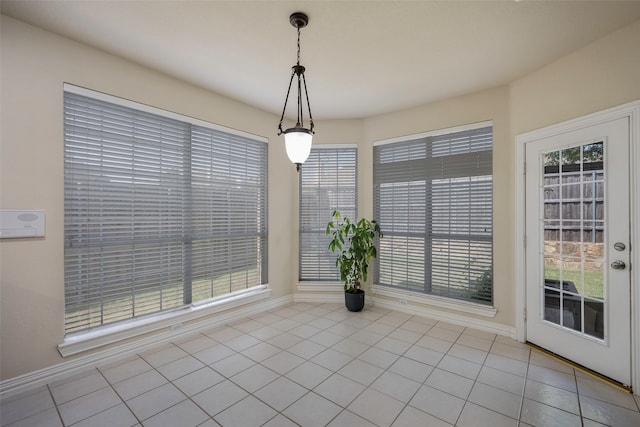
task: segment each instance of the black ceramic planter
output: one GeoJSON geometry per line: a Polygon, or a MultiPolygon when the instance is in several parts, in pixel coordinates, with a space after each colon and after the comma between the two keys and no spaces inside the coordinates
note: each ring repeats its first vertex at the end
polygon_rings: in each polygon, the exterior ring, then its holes
{"type": "Polygon", "coordinates": [[[345,305],[348,310],[353,312],[357,312],[362,310],[364,306],[365,300],[365,293],[362,289],[358,289],[354,292],[345,292],[345,305]]]}

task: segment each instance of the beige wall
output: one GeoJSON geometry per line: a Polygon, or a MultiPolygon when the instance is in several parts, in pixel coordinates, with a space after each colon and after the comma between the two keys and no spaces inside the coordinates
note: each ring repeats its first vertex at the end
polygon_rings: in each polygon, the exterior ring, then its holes
{"type": "Polygon", "coordinates": [[[539,70],[516,81],[511,84],[511,137],[528,131],[640,99],[640,20],[639,20],[539,70]]]}
{"type": "MultiPolygon", "coordinates": [[[[297,276],[297,181],[294,167],[289,163],[280,139],[275,134],[277,117],[77,43],[56,36],[2,16],[1,31],[1,63],[0,206],[4,209],[45,209],[47,217],[47,231],[45,239],[0,240],[0,378],[5,379],[63,362],[55,348],[63,339],[63,188],[62,83],[67,82],[256,134],[269,137],[269,281],[274,297],[292,294],[297,276]]],[[[358,120],[318,122],[316,143],[359,143],[359,211],[362,216],[372,216],[372,143],[377,140],[487,120],[494,120],[494,220],[495,304],[499,312],[494,322],[514,326],[514,186],[514,136],[519,133],[640,98],[640,25],[639,21],[507,86],[455,98],[405,111],[358,120]]]]}

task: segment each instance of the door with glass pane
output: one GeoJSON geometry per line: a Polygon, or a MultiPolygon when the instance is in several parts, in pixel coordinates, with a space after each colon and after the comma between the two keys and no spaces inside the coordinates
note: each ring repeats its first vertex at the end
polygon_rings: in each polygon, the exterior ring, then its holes
{"type": "Polygon", "coordinates": [[[526,145],[526,214],[527,340],[548,350],[624,384],[631,384],[629,240],[630,236],[629,195],[629,127],[627,117],[531,142],[526,145]]]}

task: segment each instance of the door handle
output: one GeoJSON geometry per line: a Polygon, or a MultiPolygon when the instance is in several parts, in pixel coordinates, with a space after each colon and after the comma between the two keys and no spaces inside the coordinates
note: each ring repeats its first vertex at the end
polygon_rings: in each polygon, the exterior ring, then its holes
{"type": "Polygon", "coordinates": [[[624,270],[626,268],[626,264],[623,261],[617,260],[611,263],[611,267],[614,269],[620,270],[624,270]]]}

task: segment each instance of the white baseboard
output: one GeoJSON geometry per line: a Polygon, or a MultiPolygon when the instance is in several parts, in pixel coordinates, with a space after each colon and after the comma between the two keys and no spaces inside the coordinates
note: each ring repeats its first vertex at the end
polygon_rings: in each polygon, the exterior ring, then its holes
{"type": "Polygon", "coordinates": [[[372,297],[375,306],[409,314],[430,318],[435,320],[439,320],[496,334],[509,337],[515,339],[516,332],[515,328],[510,326],[457,314],[423,306],[419,306],[411,304],[402,304],[399,302],[377,297],[372,297]]]}
{"type": "Polygon", "coordinates": [[[289,304],[295,300],[291,294],[281,297],[255,303],[241,307],[237,307],[231,312],[213,316],[190,324],[176,331],[166,331],[142,338],[130,343],[117,346],[45,368],[5,380],[0,382],[0,398],[5,398],[37,388],[46,384],[89,369],[110,364],[118,359],[142,352],[158,344],[171,340],[176,340],[192,334],[226,324],[289,304]]]}
{"type": "MultiPolygon", "coordinates": [[[[374,305],[374,306],[423,317],[444,321],[462,326],[469,327],[515,339],[515,328],[505,325],[440,310],[411,304],[402,304],[396,301],[367,295],[366,300],[367,305],[374,305]]],[[[340,303],[344,302],[344,292],[338,294],[325,292],[304,292],[302,293],[296,293],[293,297],[294,302],[325,303],[340,303]]]]}
{"type": "Polygon", "coordinates": [[[344,303],[344,290],[339,293],[328,293],[330,292],[315,293],[311,292],[297,293],[293,295],[293,301],[296,302],[321,303],[344,303]]]}
{"type": "Polygon", "coordinates": [[[468,301],[455,299],[433,295],[429,295],[418,292],[393,288],[388,286],[372,285],[372,294],[388,297],[398,301],[401,300],[410,301],[428,306],[437,307],[457,311],[462,313],[491,318],[496,317],[497,310],[493,307],[468,301]]]}

